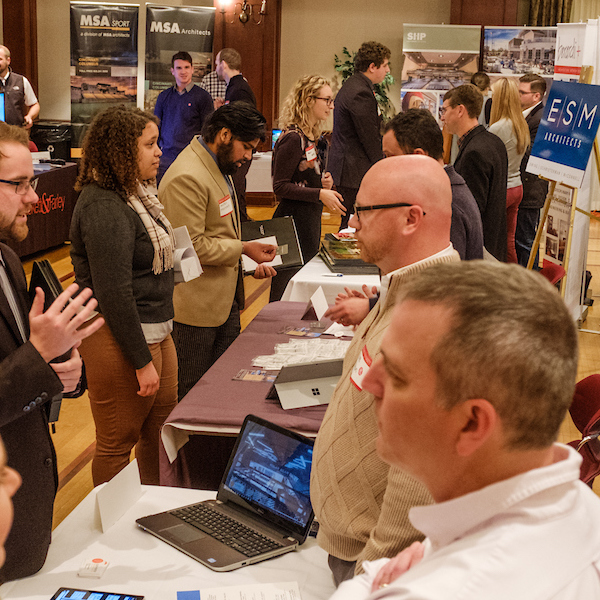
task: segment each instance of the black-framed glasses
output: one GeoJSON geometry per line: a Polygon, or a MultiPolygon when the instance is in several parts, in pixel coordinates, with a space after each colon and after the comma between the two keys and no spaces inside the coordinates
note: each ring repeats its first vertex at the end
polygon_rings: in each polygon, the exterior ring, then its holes
{"type": "Polygon", "coordinates": [[[318,97],[314,96],[315,99],[322,100],[326,102],[327,106],[333,106],[334,104],[334,98],[326,97],[318,97]]]}
{"type": "Polygon", "coordinates": [[[37,187],[39,179],[38,177],[34,177],[29,180],[23,180],[17,181],[0,179],[0,183],[3,183],[15,186],[15,190],[16,194],[21,195],[26,195],[30,188],[31,188],[35,191],[37,187]]]}
{"type": "MultiPolygon", "coordinates": [[[[355,212],[358,219],[360,222],[360,213],[366,211],[379,210],[395,208],[402,207],[406,207],[419,206],[414,204],[408,203],[393,203],[389,204],[383,204],[367,206],[355,206],[355,212]]],[[[424,217],[426,213],[423,210],[424,217]]]]}

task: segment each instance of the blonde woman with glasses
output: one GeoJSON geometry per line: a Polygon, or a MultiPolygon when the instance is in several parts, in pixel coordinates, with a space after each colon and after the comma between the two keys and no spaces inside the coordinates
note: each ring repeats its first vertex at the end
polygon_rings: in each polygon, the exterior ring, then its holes
{"type": "MultiPolygon", "coordinates": [[[[309,75],[301,78],[293,87],[285,100],[279,121],[282,132],[274,148],[272,168],[273,188],[279,202],[273,217],[293,216],[302,252],[305,262],[314,257],[318,251],[321,233],[321,216],[324,205],[332,214],[342,214],[346,212],[341,194],[332,190],[333,180],[330,173],[323,171],[323,166],[317,151],[317,146],[323,122],[328,118],[334,103],[332,90],[328,81],[317,75],[309,75]]],[[[280,270],[272,282],[270,301],[279,301],[288,282],[299,269],[292,268],[280,270]]]]}
{"type": "Polygon", "coordinates": [[[507,262],[517,263],[517,257],[515,247],[515,234],[518,211],[523,195],[523,188],[520,173],[520,165],[524,154],[530,143],[530,137],[528,125],[522,114],[519,92],[515,81],[505,78],[501,78],[492,85],[492,102],[489,131],[499,137],[505,145],[508,157],[507,206],[507,262]]]}

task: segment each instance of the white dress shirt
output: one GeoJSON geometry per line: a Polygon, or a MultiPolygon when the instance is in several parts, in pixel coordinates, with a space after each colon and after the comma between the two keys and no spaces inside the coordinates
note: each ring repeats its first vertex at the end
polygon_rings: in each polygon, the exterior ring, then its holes
{"type": "Polygon", "coordinates": [[[580,455],[569,447],[556,444],[553,465],[533,470],[447,502],[410,509],[410,521],[427,536],[423,560],[388,586],[370,594],[371,584],[377,572],[388,559],[363,564],[366,573],[341,585],[331,600],[374,600],[382,598],[430,600],[600,600],[600,499],[579,479],[580,455]]]}

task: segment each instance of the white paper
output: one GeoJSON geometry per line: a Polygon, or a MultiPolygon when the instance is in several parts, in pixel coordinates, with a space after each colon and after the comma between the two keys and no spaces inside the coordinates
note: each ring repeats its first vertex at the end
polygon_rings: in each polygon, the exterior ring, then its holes
{"type": "Polygon", "coordinates": [[[300,594],[297,582],[285,582],[283,583],[267,583],[232,586],[204,589],[200,590],[202,600],[301,600],[300,594]]]}
{"type": "MultiPolygon", "coordinates": [[[[248,273],[253,272],[256,268],[258,264],[253,260],[246,255],[242,254],[242,259],[244,271],[248,273]]],[[[273,245],[278,246],[277,240],[276,236],[270,236],[255,240],[251,240],[273,245]]],[[[282,260],[281,255],[276,255],[275,259],[269,262],[263,263],[262,264],[275,267],[282,264],[282,260]]]]}
{"type": "Polygon", "coordinates": [[[325,294],[322,286],[319,286],[310,299],[318,320],[320,321],[325,313],[329,308],[325,294]]]}
{"type": "Polygon", "coordinates": [[[175,283],[187,282],[200,276],[203,271],[196,252],[193,246],[188,230],[186,226],[182,226],[174,229],[175,242],[174,263],[175,283]]]}
{"type": "Polygon", "coordinates": [[[142,490],[137,460],[134,459],[131,463],[116,475],[97,492],[96,500],[101,522],[101,527],[104,534],[114,523],[120,519],[123,515],[142,495],[142,490]]]}

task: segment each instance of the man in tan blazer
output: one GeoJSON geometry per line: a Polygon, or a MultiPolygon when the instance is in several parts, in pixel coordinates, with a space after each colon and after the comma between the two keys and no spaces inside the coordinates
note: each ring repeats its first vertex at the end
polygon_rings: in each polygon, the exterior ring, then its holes
{"type": "Polygon", "coordinates": [[[174,294],[175,318],[173,336],[177,350],[179,363],[179,400],[185,395],[235,339],[240,331],[239,311],[244,302],[241,255],[245,254],[259,264],[254,277],[268,277],[276,274],[272,268],[260,264],[274,259],[276,247],[256,241],[243,243],[240,239],[240,223],[239,210],[231,176],[243,164],[251,159],[253,151],[265,137],[265,118],[256,108],[244,103],[231,103],[215,111],[206,121],[201,136],[194,138],[173,163],[160,182],[159,197],[165,208],[165,213],[175,228],[186,224],[204,272],[199,278],[176,286],[174,294]]]}

